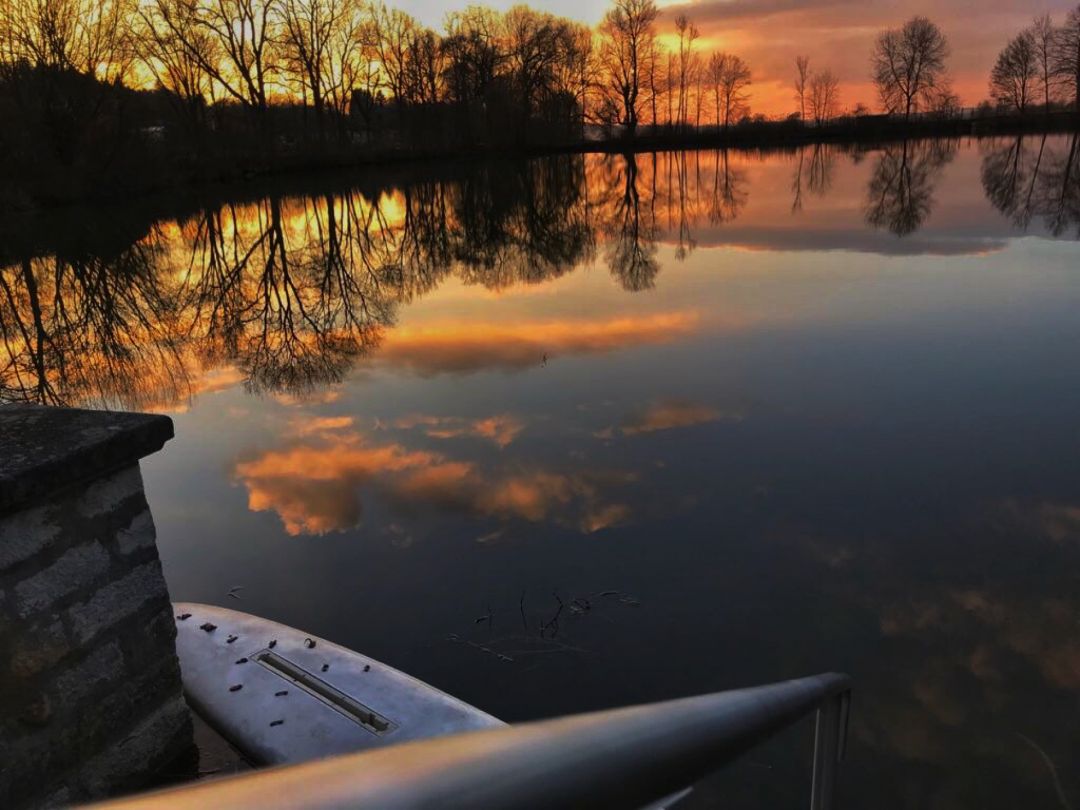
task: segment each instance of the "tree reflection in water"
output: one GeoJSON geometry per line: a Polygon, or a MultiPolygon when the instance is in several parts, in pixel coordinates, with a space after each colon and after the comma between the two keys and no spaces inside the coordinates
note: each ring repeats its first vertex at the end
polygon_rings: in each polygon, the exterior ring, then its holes
{"type": "Polygon", "coordinates": [[[984,154],[982,164],[982,182],[988,201],[1017,227],[1026,231],[1035,217],[1039,218],[1052,236],[1062,236],[1070,232],[1080,238],[1080,139],[1074,134],[1067,139],[1050,143],[1046,135],[1023,136],[991,142],[984,154]]]}
{"type": "Polygon", "coordinates": [[[959,144],[950,140],[905,141],[885,146],[877,159],[867,190],[866,222],[876,228],[883,228],[901,237],[910,235],[919,229],[931,212],[933,204],[933,194],[943,169],[955,156],[959,144]]]}
{"type": "MultiPolygon", "coordinates": [[[[490,162],[454,168],[451,179],[419,178],[393,185],[340,189],[307,196],[271,194],[256,201],[203,207],[184,217],[130,227],[107,244],[70,244],[75,233],[108,231],[114,217],[50,233],[45,245],[21,248],[9,239],[0,260],[0,400],[147,408],[182,402],[200,392],[208,373],[218,369],[253,392],[304,392],[340,380],[378,345],[401,305],[430,293],[448,278],[494,290],[549,281],[600,259],[625,291],[647,291],[656,285],[662,263],[658,246],[667,244],[675,261],[691,256],[704,232],[711,245],[720,244],[717,228],[733,226],[749,203],[749,155],[714,150],[626,155],[563,156],[529,161],[490,162]]],[[[1020,229],[1038,219],[1052,235],[1080,234],[1080,139],[1025,136],[990,142],[982,153],[981,178],[988,201],[1020,229]]],[[[865,223],[903,237],[916,232],[931,213],[935,189],[958,144],[946,141],[906,141],[877,150],[862,205],[865,223]]],[[[833,195],[840,147],[817,144],[796,150],[791,184],[791,213],[799,212],[807,198],[833,195]]],[[[849,153],[855,166],[863,159],[858,150],[849,153]]]]}
{"type": "MultiPolygon", "coordinates": [[[[606,167],[615,175],[622,175],[622,193],[618,194],[619,177],[613,176],[606,182],[612,193],[610,202],[602,207],[611,213],[602,226],[607,241],[606,260],[612,275],[618,278],[623,288],[629,291],[639,291],[653,288],[659,269],[656,245],[657,226],[654,207],[643,208],[639,188],[638,156],[630,154],[620,160],[607,162],[606,167]]],[[[655,155],[653,155],[653,177],[655,178],[655,155]]]]}
{"type": "Polygon", "coordinates": [[[182,402],[197,393],[208,370],[230,368],[249,391],[301,393],[338,381],[377,346],[400,305],[432,291],[448,276],[492,289],[547,281],[595,259],[599,240],[611,273],[628,292],[652,288],[659,270],[657,246],[665,213],[678,240],[677,257],[686,257],[695,245],[694,226],[705,219],[715,224],[735,220],[747,200],[746,180],[727,152],[708,153],[607,157],[589,171],[582,155],[474,166],[452,181],[428,180],[364,193],[354,189],[304,197],[270,195],[254,203],[208,207],[173,223],[164,221],[118,250],[43,253],[33,248],[0,261],[0,334],[4,342],[0,395],[3,400],[148,408],[182,402]]]}
{"type": "Polygon", "coordinates": [[[796,213],[802,210],[804,178],[810,193],[818,197],[824,197],[832,186],[838,148],[831,144],[814,144],[810,146],[799,147],[796,151],[795,166],[791,184],[792,196],[791,212],[796,213]]]}
{"type": "Polygon", "coordinates": [[[26,256],[0,270],[0,333],[5,351],[0,358],[0,401],[36,402],[46,404],[124,402],[136,409],[164,396],[173,399],[184,396],[188,382],[181,356],[183,346],[176,329],[177,295],[159,269],[166,248],[157,231],[117,252],[96,255],[60,254],[42,257],[26,256]]]}

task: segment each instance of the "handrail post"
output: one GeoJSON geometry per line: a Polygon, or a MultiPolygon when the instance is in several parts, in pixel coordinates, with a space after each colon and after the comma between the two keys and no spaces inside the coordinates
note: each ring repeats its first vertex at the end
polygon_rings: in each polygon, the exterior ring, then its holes
{"type": "Polygon", "coordinates": [[[838,766],[843,757],[846,743],[850,696],[850,691],[844,691],[829,698],[818,709],[816,713],[812,775],[811,810],[831,810],[838,766]]]}

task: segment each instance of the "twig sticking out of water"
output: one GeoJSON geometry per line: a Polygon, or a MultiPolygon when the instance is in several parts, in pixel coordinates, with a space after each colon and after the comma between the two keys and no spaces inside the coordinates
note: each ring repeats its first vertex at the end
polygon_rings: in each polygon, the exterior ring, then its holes
{"type": "Polygon", "coordinates": [[[1034,740],[1019,732],[1016,732],[1017,736],[1034,749],[1039,754],[1046,764],[1050,772],[1057,797],[1062,807],[1066,810],[1073,810],[1072,806],[1067,797],[1060,782],[1056,767],[1052,760],[1042,747],[1037,744],[1034,740]]]}

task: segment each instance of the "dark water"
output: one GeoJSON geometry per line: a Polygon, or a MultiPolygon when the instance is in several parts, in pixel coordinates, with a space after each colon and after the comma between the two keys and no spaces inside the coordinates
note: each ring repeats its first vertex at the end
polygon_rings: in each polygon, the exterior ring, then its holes
{"type": "MultiPolygon", "coordinates": [[[[178,437],[143,467],[172,595],[252,611],[362,650],[511,721],[754,684],[836,669],[853,675],[856,689],[842,806],[864,808],[1065,808],[1080,804],[1080,247],[1080,151],[1074,139],[1029,137],[1023,140],[912,144],[855,152],[827,148],[767,156],[710,152],[437,167],[403,176],[187,208],[155,223],[151,212],[69,212],[43,229],[21,228],[0,257],[0,394],[5,399],[159,410],[172,414],[178,437]]],[[[713,786],[731,807],[803,807],[809,790],[809,727],[801,727],[740,761],[713,786]]]]}

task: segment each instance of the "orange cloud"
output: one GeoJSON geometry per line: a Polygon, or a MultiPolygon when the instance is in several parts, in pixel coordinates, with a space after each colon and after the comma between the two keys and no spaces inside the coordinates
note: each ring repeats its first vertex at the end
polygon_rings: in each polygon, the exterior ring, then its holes
{"type": "Polygon", "coordinates": [[[394,420],[393,427],[405,430],[419,428],[429,437],[443,439],[470,436],[489,440],[501,448],[510,445],[525,428],[525,421],[510,414],[501,414],[474,420],[467,420],[457,417],[414,414],[394,420]]]}
{"type": "Polygon", "coordinates": [[[670,342],[693,332],[699,323],[699,315],[691,310],[638,317],[622,317],[601,321],[556,321],[476,324],[472,322],[446,323],[423,327],[401,327],[387,334],[377,358],[378,362],[406,368],[425,376],[443,373],[466,373],[494,369],[512,371],[540,365],[545,355],[549,360],[561,356],[611,352],[636,346],[670,342]]]}
{"type": "Polygon", "coordinates": [[[295,435],[300,436],[321,435],[345,429],[352,426],[354,419],[350,416],[326,416],[322,417],[305,417],[294,420],[290,425],[290,432],[295,435]]]}
{"type": "Polygon", "coordinates": [[[248,489],[248,506],[254,511],[276,511],[290,535],[317,534],[346,530],[362,523],[359,490],[366,485],[386,497],[398,512],[431,509],[500,520],[549,521],[588,533],[626,522],[630,517],[630,507],[611,500],[607,493],[637,480],[629,473],[529,470],[510,473],[486,472],[470,461],[456,460],[437,453],[410,450],[397,443],[373,445],[357,432],[339,433],[316,444],[301,444],[236,463],[233,476],[248,489]]]}
{"type": "Polygon", "coordinates": [[[654,403],[642,414],[623,426],[620,431],[625,435],[634,435],[710,423],[722,419],[732,419],[737,420],[742,417],[736,414],[726,414],[712,407],[683,401],[668,400],[654,403]]]}
{"type": "Polygon", "coordinates": [[[741,414],[721,411],[713,407],[680,400],[662,400],[652,404],[641,413],[629,419],[619,428],[608,427],[593,433],[596,438],[611,439],[617,431],[623,435],[632,436],[685,427],[690,427],[722,420],[738,421],[742,418],[741,414]]]}
{"type": "Polygon", "coordinates": [[[1073,3],[1057,0],[1036,7],[1013,0],[987,0],[978,5],[978,25],[972,25],[972,4],[958,0],[911,0],[901,6],[893,3],[861,3],[850,0],[700,0],[666,4],[658,26],[666,33],[673,32],[675,16],[685,13],[701,30],[700,52],[705,60],[714,48],[739,53],[752,68],[751,104],[754,111],[777,117],[795,111],[797,105],[793,97],[794,59],[797,54],[810,55],[812,69],[830,69],[841,79],[841,106],[850,109],[859,101],[877,110],[878,98],[870,80],[870,55],[878,31],[899,26],[912,15],[921,14],[937,22],[950,42],[951,54],[948,63],[954,87],[963,104],[971,106],[986,98],[989,74],[999,51],[1008,39],[1030,23],[1035,13],[1050,12],[1059,24],[1073,3]]]}

